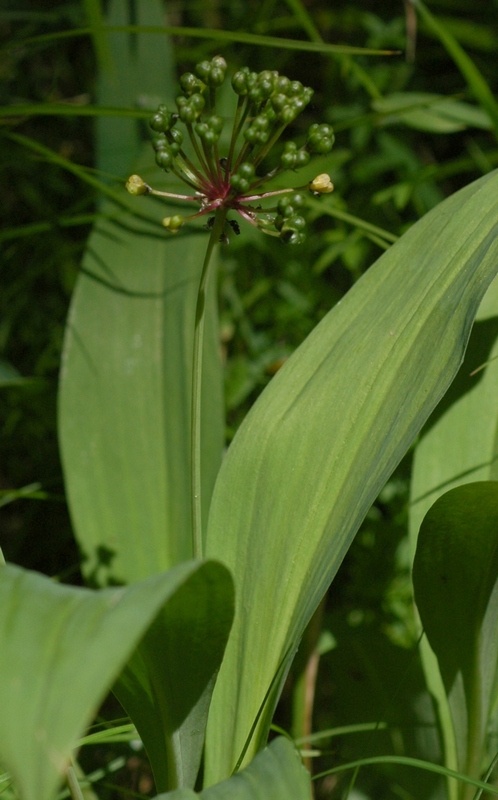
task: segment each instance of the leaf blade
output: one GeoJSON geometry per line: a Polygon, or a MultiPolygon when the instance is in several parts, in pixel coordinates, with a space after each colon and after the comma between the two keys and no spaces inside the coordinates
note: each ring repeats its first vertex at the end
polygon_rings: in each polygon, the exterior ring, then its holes
{"type": "Polygon", "coordinates": [[[247,768],[224,781],[198,794],[182,790],[159,795],[155,800],[212,800],[280,800],[311,800],[311,784],[309,774],[302,764],[299,754],[293,743],[285,737],[277,737],[267,748],[257,755],[247,768]]]}
{"type": "Polygon", "coordinates": [[[44,576],[9,565],[0,566],[0,759],[12,774],[25,800],[51,800],[64,772],[72,749],[114,680],[163,604],[197,571],[206,569],[206,565],[190,562],[127,589],[118,588],[95,591],[59,585],[44,576]]]}
{"type": "MultiPolygon", "coordinates": [[[[451,197],[416,224],[362,277],[344,300],[330,312],[272,381],[241,427],[221,467],[211,506],[206,553],[227,563],[235,576],[238,610],[215,692],[208,725],[207,782],[215,782],[233,768],[279,664],[294,653],[303,629],[337,569],[367,509],[454,376],[461,361],[477,306],[498,267],[498,177],[496,171],[451,197]],[[226,723],[226,708],[236,709],[231,726],[226,723]]],[[[264,714],[248,757],[264,742],[276,696],[276,691],[264,714]]]]}
{"type": "Polygon", "coordinates": [[[229,574],[221,565],[213,562],[209,567],[191,577],[190,581],[179,589],[155,619],[114,687],[114,692],[132,719],[147,751],[153,772],[157,791],[166,791],[177,787],[190,788],[194,787],[200,765],[209,705],[217,673],[222,660],[233,618],[234,602],[233,583],[229,574]]]}
{"type": "Polygon", "coordinates": [[[415,597],[423,625],[432,649],[437,656],[452,714],[457,744],[459,767],[471,777],[480,777],[484,754],[484,745],[498,661],[498,644],[495,639],[498,615],[498,482],[484,481],[455,487],[440,497],[426,514],[420,530],[413,570],[415,597]]]}
{"type": "MultiPolygon", "coordinates": [[[[118,227],[114,221],[101,220],[90,239],[83,270],[73,296],[65,340],[59,392],[59,436],[66,484],[76,536],[89,560],[84,567],[86,576],[100,583],[111,578],[120,582],[136,581],[192,557],[190,485],[190,413],[191,359],[196,296],[204,247],[204,237],[192,235],[164,238],[150,235],[150,227],[134,224],[134,230],[126,230],[126,216],[118,227]]],[[[213,281],[206,302],[207,322],[204,379],[203,462],[204,516],[221,459],[223,436],[221,364],[218,350],[216,300],[213,281]]]]}

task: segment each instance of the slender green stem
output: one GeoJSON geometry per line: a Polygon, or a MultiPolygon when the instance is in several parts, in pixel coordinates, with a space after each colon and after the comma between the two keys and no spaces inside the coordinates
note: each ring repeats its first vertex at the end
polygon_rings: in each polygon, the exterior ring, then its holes
{"type": "Polygon", "coordinates": [[[177,166],[172,165],[171,170],[182,180],[198,190],[205,190],[208,185],[205,177],[202,172],[198,170],[182,149],[180,149],[175,159],[177,166]]]}
{"type": "Polygon", "coordinates": [[[232,171],[232,163],[235,145],[243,124],[247,115],[248,105],[245,97],[239,95],[232,129],[232,133],[227,160],[227,171],[232,171]],[[241,112],[245,103],[245,109],[244,113],[241,112]]]}
{"type": "MultiPolygon", "coordinates": [[[[498,762],[498,752],[494,757],[484,777],[484,783],[487,783],[490,779],[492,774],[495,767],[498,762]]],[[[480,800],[483,792],[483,788],[479,788],[473,799],[474,800],[480,800]]]]}
{"type": "Polygon", "coordinates": [[[75,772],[74,767],[70,765],[67,769],[66,776],[67,781],[72,800],[84,800],[84,796],[82,792],[75,772]]]}
{"type": "MultiPolygon", "coordinates": [[[[245,141],[242,146],[236,159],[236,162],[232,169],[233,172],[236,172],[241,163],[245,160],[249,159],[256,146],[257,145],[245,141]]],[[[248,100],[239,124],[239,127],[235,139],[236,140],[247,118],[256,116],[258,112],[258,106],[248,100]]]]}
{"type": "Polygon", "coordinates": [[[195,558],[203,558],[202,513],[201,482],[201,416],[203,349],[205,314],[206,295],[214,247],[219,241],[223,233],[227,215],[227,209],[220,207],[216,213],[202,268],[198,291],[195,318],[193,353],[192,391],[191,412],[191,493],[193,554],[195,558]]]}
{"type": "MultiPolygon", "coordinates": [[[[485,747],[484,732],[485,728],[483,724],[481,706],[482,685],[481,670],[481,666],[477,658],[474,663],[472,686],[467,696],[467,705],[468,723],[467,744],[466,767],[465,771],[468,776],[480,778],[485,747]]],[[[466,785],[461,789],[461,797],[470,800],[474,795],[474,790],[472,786],[466,785]]]]}
{"type": "Polygon", "coordinates": [[[282,134],[286,127],[287,127],[288,123],[282,123],[274,132],[267,143],[263,145],[257,154],[254,159],[254,163],[255,167],[259,166],[265,157],[271,150],[282,134]]]}
{"type": "Polygon", "coordinates": [[[202,146],[208,170],[210,178],[210,183],[216,183],[218,177],[219,165],[217,165],[216,160],[214,156],[214,149],[213,145],[207,145],[203,139],[202,146]]]}
{"type": "Polygon", "coordinates": [[[206,161],[202,152],[198,144],[197,138],[194,131],[192,124],[186,122],[187,133],[188,131],[189,138],[194,149],[200,164],[202,170],[205,174],[210,175],[209,165],[206,161]]]}

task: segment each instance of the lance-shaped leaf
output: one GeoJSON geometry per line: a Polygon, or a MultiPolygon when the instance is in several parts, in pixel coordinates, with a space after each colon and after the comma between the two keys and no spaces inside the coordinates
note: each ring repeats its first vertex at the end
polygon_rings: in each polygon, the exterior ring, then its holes
{"type": "MultiPolygon", "coordinates": [[[[194,316],[200,271],[207,240],[205,236],[170,237],[145,222],[135,223],[131,214],[120,217],[120,226],[103,220],[91,234],[83,270],[74,293],[65,338],[59,400],[59,431],[65,480],[76,537],[89,560],[84,567],[86,576],[101,584],[110,578],[126,583],[143,578],[192,557],[190,485],[190,405],[194,316]]],[[[205,512],[220,463],[223,439],[220,357],[217,336],[215,295],[212,286],[207,304],[208,326],[205,355],[203,425],[203,452],[205,512]]]]}
{"type": "MultiPolygon", "coordinates": [[[[105,31],[111,63],[100,70],[96,90],[98,105],[113,107],[138,107],[156,109],[158,102],[174,100],[175,72],[171,39],[166,36],[151,35],[143,32],[105,31]]],[[[127,177],[131,168],[139,156],[143,135],[143,124],[139,120],[123,117],[106,116],[97,118],[95,126],[96,140],[96,159],[98,168],[104,173],[118,177],[127,177]]],[[[150,0],[146,3],[130,3],[126,0],[111,0],[106,6],[106,25],[110,27],[133,26],[161,27],[166,23],[164,3],[160,0],[150,0]]]]}
{"type": "Polygon", "coordinates": [[[210,701],[216,677],[222,660],[234,614],[233,582],[227,570],[219,564],[212,564],[211,569],[195,575],[178,590],[156,618],[119,679],[113,690],[135,724],[147,751],[158,791],[164,791],[178,787],[194,787],[200,764],[210,701]]]}
{"type": "MultiPolygon", "coordinates": [[[[52,800],[76,742],[149,626],[166,603],[175,601],[176,592],[184,597],[191,582],[192,593],[201,595],[218,579],[226,583],[226,570],[219,564],[189,562],[128,588],[117,588],[95,591],[59,585],[44,576],[9,565],[0,566],[0,762],[13,776],[23,800],[52,800]]],[[[163,664],[165,681],[169,664],[163,664]]],[[[179,677],[177,667],[173,672],[175,680],[179,677]]],[[[177,686],[178,694],[182,692],[182,683],[177,686]]]]}
{"type": "MultiPolygon", "coordinates": [[[[463,364],[444,398],[427,421],[415,448],[411,476],[409,515],[409,530],[412,558],[415,553],[419,529],[423,518],[436,499],[451,488],[468,482],[494,479],[498,476],[497,443],[498,408],[496,402],[498,387],[498,282],[496,278],[486,293],[478,311],[463,364]]],[[[452,769],[458,769],[458,764],[453,725],[445,691],[436,659],[426,639],[422,639],[420,649],[427,684],[436,702],[445,746],[445,765],[452,769]]],[[[451,800],[457,796],[457,784],[453,781],[448,781],[448,792],[451,800]]]]}
{"type": "Polygon", "coordinates": [[[241,755],[261,706],[267,701],[247,757],[264,742],[279,687],[306,624],[338,568],[368,508],[452,380],[462,360],[475,313],[485,291],[498,269],[498,176],[495,171],[460,191],[417,222],[358,282],[344,299],[329,313],[277,375],[247,416],[228,452],[217,480],[211,508],[206,553],[229,564],[235,578],[238,606],[234,625],[213,698],[208,726],[206,778],[209,786],[231,772],[241,755]]]}
{"type": "MultiPolygon", "coordinates": [[[[121,177],[123,204],[129,200],[130,214],[107,203],[102,210],[115,215],[114,221],[102,219],[91,234],[72,301],[65,336],[59,398],[59,436],[66,488],[76,537],[88,559],[83,568],[87,578],[101,585],[112,579],[122,582],[136,581],[192,557],[190,482],[190,407],[193,335],[197,289],[208,236],[189,234],[172,238],[159,223],[173,209],[148,198],[128,198],[123,185],[130,172],[137,170],[160,189],[160,175],[149,144],[138,168],[137,161],[143,123],[136,120],[108,118],[97,121],[97,163],[103,171],[121,177]]],[[[169,41],[160,36],[114,32],[109,37],[115,70],[100,79],[99,99],[102,104],[156,107],[160,99],[169,99],[175,85],[169,41]]],[[[207,298],[203,385],[202,450],[204,522],[220,462],[224,440],[222,377],[214,281],[207,298]]],[[[109,8],[108,25],[164,25],[164,4],[158,0],[137,4],[135,19],[126,0],[113,0],[109,8]]],[[[170,172],[166,188],[175,191],[170,172]]]]}
{"type": "MultiPolygon", "coordinates": [[[[491,710],[491,699],[496,677],[498,652],[498,482],[473,482],[454,488],[438,499],[426,515],[420,529],[413,571],[415,598],[425,632],[437,658],[451,710],[456,740],[459,768],[470,777],[479,778],[483,765],[486,728],[491,710]]],[[[473,796],[474,791],[472,787],[463,790],[462,797],[473,796]]]]}
{"type": "Polygon", "coordinates": [[[179,790],[157,796],[156,800],[299,800],[312,800],[310,776],[303,765],[295,746],[286,738],[278,737],[268,747],[258,754],[247,768],[216,785],[197,794],[193,791],[179,790]]]}
{"type": "Polygon", "coordinates": [[[494,280],[487,292],[477,314],[464,361],[454,381],[443,399],[425,425],[415,450],[411,480],[410,517],[410,533],[415,551],[416,540],[422,519],[437,498],[454,486],[473,481],[489,480],[498,477],[497,429],[498,423],[498,410],[496,402],[498,387],[498,280],[494,280]]]}

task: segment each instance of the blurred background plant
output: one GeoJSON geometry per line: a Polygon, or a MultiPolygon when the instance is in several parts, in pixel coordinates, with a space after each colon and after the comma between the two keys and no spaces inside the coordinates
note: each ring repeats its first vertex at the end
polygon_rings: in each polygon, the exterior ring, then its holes
{"type": "MultiPolygon", "coordinates": [[[[223,251],[220,276],[221,334],[226,380],[227,443],[252,403],[291,352],[368,267],[409,226],[449,194],[497,166],[496,121],[498,3],[494,0],[472,5],[458,0],[430,0],[430,14],[407,0],[382,3],[311,0],[171,0],[165,4],[163,24],[185,28],[171,37],[177,76],[201,60],[222,53],[232,71],[246,63],[253,70],[274,69],[315,89],[315,96],[295,125],[302,135],[316,120],[334,125],[336,146],[324,162],[336,188],[328,203],[310,201],[310,230],[306,243],[290,248],[245,226],[223,251]],[[382,56],[321,52],[322,42],[393,52],[382,56]],[[315,51],[305,52],[257,39],[268,36],[316,43],[315,51]]],[[[99,213],[101,193],[120,195],[127,175],[119,172],[119,161],[96,159],[103,142],[111,154],[122,146],[129,119],[144,119],[134,135],[149,140],[146,120],[158,99],[135,94],[135,104],[126,104],[112,88],[120,64],[113,61],[102,25],[106,8],[97,0],[65,3],[22,1],[4,3],[0,16],[2,216],[0,290],[0,544],[8,560],[72,583],[81,582],[79,555],[67,513],[56,435],[56,393],[63,333],[68,306],[91,225],[99,213]]],[[[293,696],[315,680],[303,670],[321,656],[313,722],[314,732],[364,722],[382,723],[377,729],[323,739],[318,771],[343,760],[389,752],[439,758],[433,714],[415,653],[416,629],[412,615],[406,526],[410,456],[401,464],[366,519],[315,622],[302,659],[289,679],[277,716],[278,724],[303,737],[310,725],[293,712],[293,696]],[[314,661],[304,658],[315,650],[314,661]]],[[[84,768],[100,777],[99,798],[113,798],[117,791],[144,796],[154,791],[145,759],[128,745],[133,732],[124,732],[126,743],[100,742],[85,750],[84,768]]],[[[380,767],[362,772],[350,797],[408,798],[438,796],[435,780],[380,767]]],[[[317,783],[317,797],[340,797],[348,786],[332,776],[317,783]]],[[[102,715],[113,720],[122,713],[111,698],[102,715]]],[[[137,20],[137,5],[128,3],[129,25],[137,20]]],[[[128,45],[133,50],[135,33],[128,33],[128,45]]]]}

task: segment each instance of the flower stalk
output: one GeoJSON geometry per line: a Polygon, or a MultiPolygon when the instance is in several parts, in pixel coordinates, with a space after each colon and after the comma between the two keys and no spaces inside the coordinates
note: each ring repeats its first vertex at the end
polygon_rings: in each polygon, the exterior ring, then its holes
{"type": "Polygon", "coordinates": [[[201,422],[203,346],[205,322],[205,310],[206,296],[210,273],[210,267],[214,263],[212,257],[215,245],[220,241],[226,222],[227,210],[221,206],[216,212],[202,268],[197,297],[195,316],[193,354],[191,417],[191,475],[193,558],[202,558],[204,550],[202,528],[201,453],[201,422]]]}
{"type": "Polygon", "coordinates": [[[232,212],[265,234],[276,237],[288,244],[300,244],[305,238],[306,221],[303,215],[308,191],[315,195],[326,194],[334,190],[329,174],[321,174],[303,186],[265,191],[264,185],[285,171],[293,172],[308,165],[313,154],[326,155],[331,151],[334,141],[333,129],[327,124],[312,124],[303,145],[288,140],[273,165],[268,162],[280,137],[311,100],[313,93],[311,89],[274,71],[252,72],[244,66],[232,76],[232,87],[238,98],[227,154],[220,157],[219,144],[226,121],[216,113],[216,92],[225,81],[227,65],[221,55],[195,65],[195,73],[185,73],[179,78],[182,92],[176,99],[176,110],[172,111],[162,104],[150,120],[156,164],[166,172],[171,172],[188,186],[189,194],[155,190],[139,176],[131,175],[125,187],[134,196],[153,195],[178,204],[178,201],[195,204],[196,210],[188,216],[177,213],[164,217],[162,224],[172,234],[176,234],[184,224],[210,214],[206,228],[211,231],[200,279],[195,316],[191,416],[192,547],[194,557],[203,558],[201,486],[201,406],[202,362],[206,294],[211,272],[213,250],[218,242],[228,243],[230,232],[241,233],[238,223],[227,216],[232,212]],[[264,207],[265,201],[273,199],[276,204],[264,207]],[[179,123],[183,123],[186,134],[180,128],[179,123]]]}

